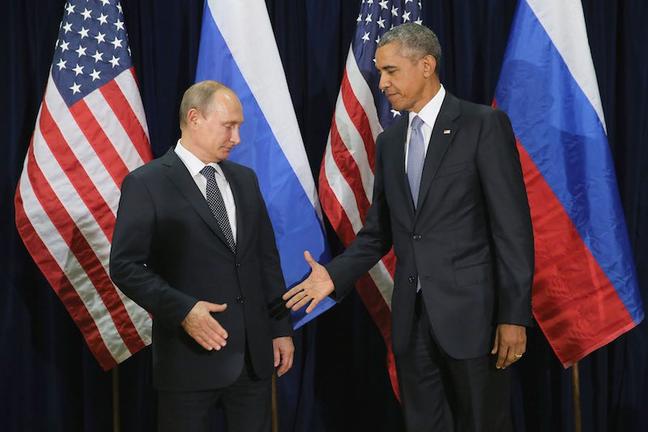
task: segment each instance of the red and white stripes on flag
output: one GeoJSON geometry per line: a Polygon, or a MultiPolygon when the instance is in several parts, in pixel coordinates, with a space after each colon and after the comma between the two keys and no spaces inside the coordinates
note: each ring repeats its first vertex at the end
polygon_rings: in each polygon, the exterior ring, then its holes
{"type": "MultiPolygon", "coordinates": [[[[150,343],[151,319],[148,313],[122,294],[110,280],[108,272],[109,253],[122,181],[126,174],[152,158],[143,108],[133,70],[125,49],[118,52],[105,52],[121,60],[121,69],[115,70],[107,60],[104,65],[90,58],[88,64],[83,63],[79,54],[76,71],[65,76],[67,67],[58,68],[53,64],[15,196],[16,226],[30,254],[71,315],[102,368],[108,370],[150,343]],[[93,71],[104,80],[84,78],[79,68],[93,71]],[[72,86],[80,87],[82,92],[71,90],[72,86]],[[90,90],[91,81],[97,85],[90,90]]],[[[65,63],[71,60],[65,52],[85,45],[84,36],[76,39],[64,35],[64,27],[69,23],[73,33],[75,26],[74,11],[65,15],[54,58],[65,63]]],[[[96,16],[107,15],[108,19],[120,20],[122,9],[107,11],[105,1],[97,7],[96,16]]],[[[92,28],[87,38],[103,32],[99,26],[94,35],[92,28]]],[[[87,20],[77,28],[87,30],[87,20]]],[[[76,2],[70,1],[66,10],[76,2]]]]}
{"type": "MultiPolygon", "coordinates": [[[[391,27],[408,21],[420,23],[421,2],[391,0],[372,3],[363,3],[357,20],[358,26],[348,56],[319,178],[319,191],[322,207],[332,226],[345,246],[349,245],[363,225],[372,199],[375,157],[375,141],[379,133],[401,114],[389,109],[388,103],[377,87],[378,75],[373,62],[378,41],[383,33],[391,27]]],[[[395,255],[390,251],[369,273],[361,278],[355,287],[385,340],[388,354],[387,359],[388,372],[395,394],[399,395],[391,338],[391,302],[395,264],[395,255]]]]}

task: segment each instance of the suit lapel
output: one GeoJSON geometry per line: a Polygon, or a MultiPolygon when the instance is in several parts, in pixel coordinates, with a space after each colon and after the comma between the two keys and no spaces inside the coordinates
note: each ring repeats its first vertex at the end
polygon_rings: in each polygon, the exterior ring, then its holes
{"type": "Polygon", "coordinates": [[[458,125],[456,121],[460,113],[459,102],[455,97],[446,92],[446,96],[442,105],[433,129],[427,151],[422,174],[418,200],[418,208],[422,208],[425,202],[429,188],[456,133],[456,130],[458,125]]]}
{"type": "Polygon", "coordinates": [[[168,168],[165,173],[180,193],[191,205],[201,218],[224,244],[229,249],[227,241],[209,207],[205,198],[200,191],[183,162],[176,154],[172,147],[163,157],[162,164],[168,168]]]}

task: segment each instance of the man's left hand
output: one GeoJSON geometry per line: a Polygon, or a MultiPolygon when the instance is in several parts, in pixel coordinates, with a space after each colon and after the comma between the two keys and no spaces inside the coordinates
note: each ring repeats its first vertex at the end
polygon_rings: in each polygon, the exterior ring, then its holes
{"type": "Polygon", "coordinates": [[[277,368],[277,376],[279,377],[286,373],[291,368],[293,363],[294,347],[292,338],[287,336],[288,337],[280,337],[273,339],[274,363],[274,367],[277,368]]]}
{"type": "Polygon", "coordinates": [[[496,369],[503,369],[507,367],[520,359],[526,351],[526,327],[518,325],[508,324],[499,324],[496,329],[495,340],[491,354],[498,354],[496,369]]]}

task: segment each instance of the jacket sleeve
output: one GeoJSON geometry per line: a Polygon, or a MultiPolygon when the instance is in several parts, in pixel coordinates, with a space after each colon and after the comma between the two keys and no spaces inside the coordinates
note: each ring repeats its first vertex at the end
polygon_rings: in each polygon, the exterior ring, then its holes
{"type": "Polygon", "coordinates": [[[477,165],[485,199],[495,256],[495,283],[498,303],[497,316],[498,323],[518,324],[527,326],[532,324],[531,303],[531,292],[534,268],[534,244],[530,213],[517,147],[509,119],[503,111],[491,110],[484,120],[477,152],[477,165]]]}
{"type": "Polygon", "coordinates": [[[109,266],[111,279],[123,293],[152,314],[155,320],[169,326],[178,326],[198,300],[175,289],[151,269],[149,263],[155,225],[155,207],[151,196],[142,180],[132,173],[124,178],[111,249],[109,266]]]}
{"type": "MultiPolygon", "coordinates": [[[[253,173],[255,187],[257,192],[259,203],[261,209],[259,254],[260,254],[262,273],[263,271],[264,293],[266,302],[269,310],[273,302],[284,294],[286,288],[277,248],[273,229],[269,215],[255,175],[253,173]]],[[[292,327],[290,314],[286,314],[280,319],[270,319],[271,333],[273,338],[292,335],[292,327]]]]}
{"type": "Polygon", "coordinates": [[[384,188],[382,147],[385,135],[381,134],[378,138],[376,145],[377,149],[372,203],[368,211],[364,225],[354,240],[343,253],[330,262],[326,267],[334,283],[335,288],[334,297],[338,301],[345,297],[352,289],[356,280],[369,271],[392,247],[392,236],[390,216],[390,211],[386,200],[384,188]]]}

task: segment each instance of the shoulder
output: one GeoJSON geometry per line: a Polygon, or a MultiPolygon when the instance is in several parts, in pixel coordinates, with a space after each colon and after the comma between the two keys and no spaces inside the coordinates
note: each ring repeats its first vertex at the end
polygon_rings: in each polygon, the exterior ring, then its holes
{"type": "Polygon", "coordinates": [[[502,111],[494,107],[488,105],[475,103],[457,98],[452,96],[457,102],[460,108],[462,119],[463,121],[483,123],[488,122],[500,122],[505,119],[508,120],[508,116],[502,111]]]}

